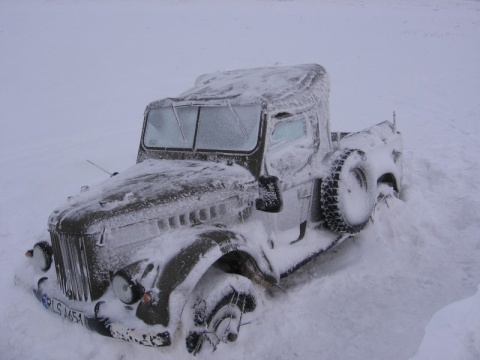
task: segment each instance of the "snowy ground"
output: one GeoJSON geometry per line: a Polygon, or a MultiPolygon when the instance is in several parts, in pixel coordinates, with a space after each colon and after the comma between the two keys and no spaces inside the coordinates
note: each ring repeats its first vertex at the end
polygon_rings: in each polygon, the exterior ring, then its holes
{"type": "Polygon", "coordinates": [[[480,162],[480,2],[472,0],[354,1],[180,1],[109,1],[98,4],[92,1],[4,1],[0,1],[0,265],[1,269],[0,359],[121,359],[188,358],[183,348],[156,350],[107,339],[56,318],[42,308],[28,292],[13,285],[14,269],[24,262],[24,253],[44,228],[50,211],[83,185],[96,183],[107,176],[84,160],[89,159],[113,171],[121,171],[135,162],[144,106],[152,100],[177,94],[190,87],[197,75],[218,70],[315,62],[325,65],[331,76],[331,117],[334,130],[358,130],[385,119],[396,109],[399,129],[404,133],[404,201],[391,201],[375,214],[375,222],[362,234],[282,282],[286,292],[269,292],[263,305],[264,310],[255,323],[244,327],[238,342],[213,354],[213,358],[251,359],[480,359],[480,350],[480,212],[480,162]]]}

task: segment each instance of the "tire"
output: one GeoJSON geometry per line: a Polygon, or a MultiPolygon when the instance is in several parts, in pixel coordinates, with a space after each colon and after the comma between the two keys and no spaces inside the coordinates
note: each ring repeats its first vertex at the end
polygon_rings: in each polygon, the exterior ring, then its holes
{"type": "Polygon", "coordinates": [[[256,301],[253,286],[250,280],[242,276],[234,274],[228,274],[216,269],[211,269],[204,276],[197,286],[188,305],[191,310],[184,321],[188,330],[185,338],[187,351],[195,355],[200,352],[205,353],[215,350],[222,343],[236,342],[243,320],[243,316],[247,313],[252,313],[256,307],[256,301]]]}
{"type": "Polygon", "coordinates": [[[327,227],[335,232],[345,234],[356,234],[365,228],[368,223],[375,206],[376,183],[373,172],[369,168],[365,154],[363,151],[355,149],[344,149],[336,158],[333,162],[328,177],[322,180],[320,196],[321,207],[327,227]]]}

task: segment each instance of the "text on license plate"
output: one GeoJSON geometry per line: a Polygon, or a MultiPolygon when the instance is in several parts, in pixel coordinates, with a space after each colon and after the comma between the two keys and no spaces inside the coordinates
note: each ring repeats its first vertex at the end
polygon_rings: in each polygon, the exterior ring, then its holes
{"type": "Polygon", "coordinates": [[[86,325],[85,315],[81,312],[76,310],[71,309],[63,303],[53,298],[49,298],[47,294],[43,294],[42,299],[42,303],[44,306],[46,308],[58,315],[74,323],[80,324],[84,326],[86,325]]]}

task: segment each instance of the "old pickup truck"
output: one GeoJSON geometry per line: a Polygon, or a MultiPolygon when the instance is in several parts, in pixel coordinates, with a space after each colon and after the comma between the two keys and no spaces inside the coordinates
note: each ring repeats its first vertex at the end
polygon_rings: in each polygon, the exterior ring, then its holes
{"type": "Polygon", "coordinates": [[[30,249],[16,280],[29,282],[34,294],[45,308],[63,318],[107,336],[149,346],[183,344],[190,353],[215,349],[219,344],[235,341],[243,324],[258,312],[257,304],[262,288],[279,285],[280,280],[347,238],[359,233],[368,225],[381,190],[388,188],[391,196],[400,193],[402,178],[402,151],[401,136],[393,122],[386,121],[356,133],[330,133],[329,112],[329,80],[324,67],[315,64],[237,70],[204,75],[198,78],[193,88],[177,96],[152,102],[146,108],[137,161],[135,165],[95,186],[87,187],[53,211],[48,220],[48,236],[30,249]]]}

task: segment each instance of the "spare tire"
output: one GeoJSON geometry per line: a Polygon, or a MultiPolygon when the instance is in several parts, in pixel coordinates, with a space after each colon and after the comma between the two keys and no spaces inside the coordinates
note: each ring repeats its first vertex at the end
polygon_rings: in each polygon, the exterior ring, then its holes
{"type": "Polygon", "coordinates": [[[320,197],[322,212],[324,216],[327,227],[336,232],[347,234],[356,234],[366,227],[375,206],[376,182],[373,173],[368,165],[366,156],[363,151],[355,149],[345,149],[338,154],[332,164],[329,175],[322,180],[320,197]]]}

